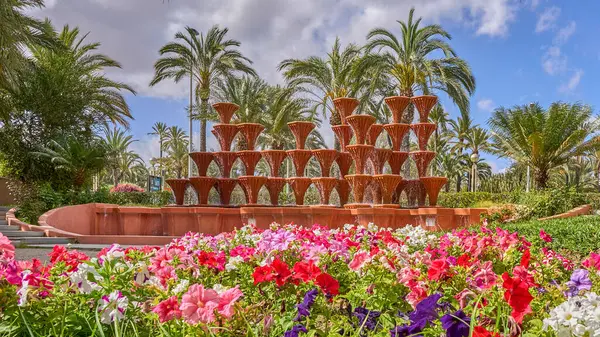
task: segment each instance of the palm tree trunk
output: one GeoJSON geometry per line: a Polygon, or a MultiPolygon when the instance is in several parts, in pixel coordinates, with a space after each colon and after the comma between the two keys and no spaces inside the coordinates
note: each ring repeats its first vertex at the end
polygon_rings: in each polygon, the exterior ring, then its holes
{"type": "Polygon", "coordinates": [[[537,168],[535,174],[535,180],[539,189],[546,189],[549,178],[548,170],[544,169],[537,168]]]}
{"type": "MultiPolygon", "coordinates": [[[[402,123],[411,124],[414,118],[415,112],[415,107],[411,102],[406,108],[404,112],[403,117],[401,121],[402,123]]],[[[401,147],[401,151],[410,152],[410,132],[407,133],[402,141],[401,147]]],[[[404,177],[410,177],[411,171],[411,167],[406,161],[404,165],[403,164],[402,173],[404,177]]],[[[409,97],[413,97],[414,94],[412,90],[409,90],[405,92],[401,92],[401,95],[409,97]]]]}
{"type": "MultiPolygon", "coordinates": [[[[201,100],[201,109],[200,114],[201,112],[200,119],[201,123],[200,132],[200,140],[199,145],[200,143],[200,151],[202,152],[206,152],[206,140],[207,124],[208,102],[208,97],[202,97],[201,100]]],[[[190,142],[192,138],[192,135],[190,135],[190,142]]]]}

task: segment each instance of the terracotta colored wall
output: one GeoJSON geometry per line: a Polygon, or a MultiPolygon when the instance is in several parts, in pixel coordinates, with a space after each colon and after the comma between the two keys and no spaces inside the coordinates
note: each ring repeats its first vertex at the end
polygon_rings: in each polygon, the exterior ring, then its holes
{"type": "Polygon", "coordinates": [[[303,226],[311,226],[315,223],[332,227],[341,227],[349,222],[364,225],[374,223],[381,227],[399,228],[408,224],[421,226],[429,230],[447,230],[479,223],[479,215],[486,209],[459,209],[437,208],[403,209],[380,209],[372,208],[351,210],[335,208],[291,207],[252,207],[232,208],[210,207],[165,207],[161,208],[129,207],[105,204],[86,204],[55,209],[40,218],[40,222],[61,230],[82,235],[101,236],[145,236],[149,237],[166,236],[178,237],[190,231],[214,235],[241,227],[245,223],[252,223],[265,230],[273,222],[284,224],[293,223],[303,226]]]}
{"type": "Polygon", "coordinates": [[[14,198],[10,195],[7,184],[9,179],[0,177],[0,205],[11,205],[15,203],[15,202],[14,198]]]}

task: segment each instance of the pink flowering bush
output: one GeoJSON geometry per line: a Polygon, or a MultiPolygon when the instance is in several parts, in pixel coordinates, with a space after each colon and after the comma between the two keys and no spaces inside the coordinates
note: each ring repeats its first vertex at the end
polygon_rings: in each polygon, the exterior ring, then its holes
{"type": "Polygon", "coordinates": [[[141,187],[134,184],[128,183],[122,183],[112,187],[109,192],[112,193],[121,193],[140,192],[144,192],[145,190],[141,187]]]}
{"type": "Polygon", "coordinates": [[[545,231],[537,247],[516,234],[500,229],[459,230],[436,237],[422,229],[409,226],[396,230],[348,225],[342,229],[331,229],[316,225],[310,228],[274,225],[264,231],[250,226],[214,236],[190,233],[163,247],[124,248],[114,245],[103,250],[94,257],[56,246],[46,266],[37,261],[15,261],[12,246],[0,235],[0,331],[14,335],[65,336],[381,336],[401,337],[416,336],[436,337],[563,336],[597,336],[600,329],[600,298],[594,294],[600,290],[600,254],[593,253],[579,265],[545,246],[553,240],[545,231]],[[577,307],[577,303],[586,303],[586,308],[577,307]]]}

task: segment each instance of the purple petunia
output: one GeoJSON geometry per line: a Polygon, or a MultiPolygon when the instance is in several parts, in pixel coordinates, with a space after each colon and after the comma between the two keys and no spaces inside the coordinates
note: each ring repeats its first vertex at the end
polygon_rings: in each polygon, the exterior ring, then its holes
{"type": "Polygon", "coordinates": [[[592,282],[589,278],[589,271],[582,269],[578,269],[573,272],[570,279],[566,284],[569,288],[565,294],[570,297],[578,295],[580,291],[586,290],[590,290],[592,286],[592,282]]]}
{"type": "Polygon", "coordinates": [[[363,307],[357,307],[354,311],[353,315],[358,318],[360,326],[364,326],[365,329],[373,331],[377,326],[377,318],[382,314],[377,311],[372,311],[367,309],[363,307]]]}
{"type": "Polygon", "coordinates": [[[459,310],[453,314],[446,314],[440,319],[442,323],[442,327],[446,330],[446,337],[468,337],[470,330],[470,323],[471,319],[461,310],[459,310]]]}
{"type": "Polygon", "coordinates": [[[297,316],[295,320],[299,320],[304,317],[308,317],[310,314],[310,310],[318,294],[318,290],[316,289],[312,289],[307,292],[306,293],[303,300],[300,304],[297,305],[298,312],[297,316]]]}
{"type": "Polygon", "coordinates": [[[433,321],[438,318],[438,311],[440,308],[438,301],[441,299],[442,295],[438,293],[429,296],[417,304],[415,310],[409,314],[410,321],[414,324],[418,324],[418,326],[422,326],[421,330],[429,323],[433,321]]]}
{"type": "Polygon", "coordinates": [[[300,332],[305,332],[306,334],[307,330],[306,327],[303,325],[296,325],[290,330],[289,330],[284,333],[284,337],[298,337],[298,336],[300,332]]]}

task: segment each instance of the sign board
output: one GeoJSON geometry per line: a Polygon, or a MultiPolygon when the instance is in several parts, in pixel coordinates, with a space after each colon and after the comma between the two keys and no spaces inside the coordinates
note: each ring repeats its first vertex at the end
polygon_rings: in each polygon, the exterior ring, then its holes
{"type": "Polygon", "coordinates": [[[148,191],[151,192],[156,192],[161,191],[162,181],[162,177],[150,175],[148,179],[148,191]]]}

